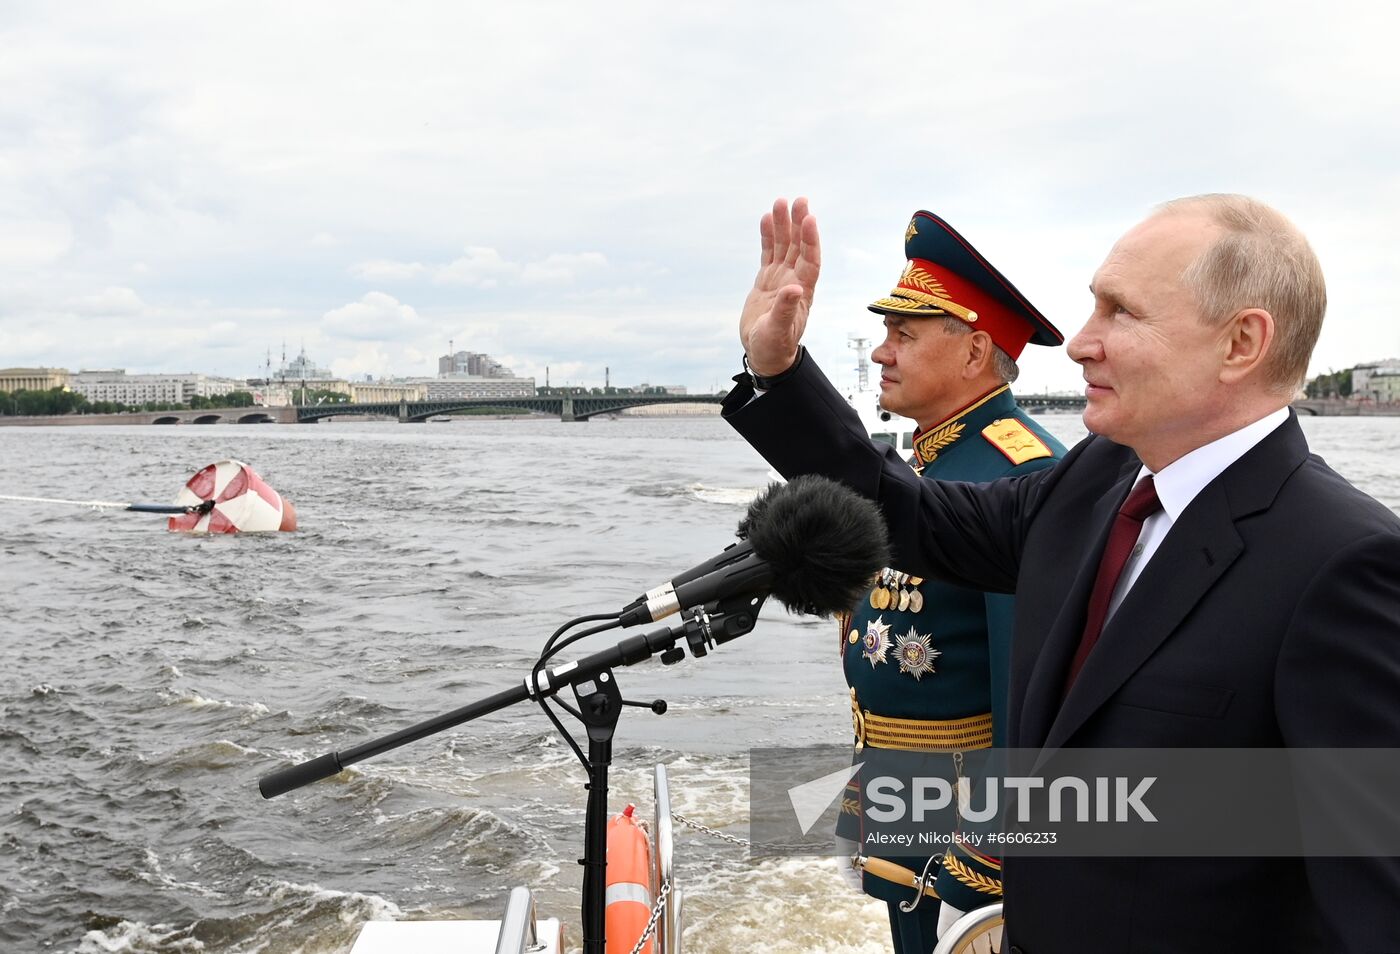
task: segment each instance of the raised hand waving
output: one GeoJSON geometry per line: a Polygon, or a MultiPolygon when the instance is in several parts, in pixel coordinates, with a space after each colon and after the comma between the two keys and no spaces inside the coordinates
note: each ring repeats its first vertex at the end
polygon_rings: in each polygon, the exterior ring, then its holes
{"type": "Polygon", "coordinates": [[[811,216],[806,198],[797,198],[789,209],[786,199],[779,198],[761,220],[761,263],[754,285],[744,304],[740,325],[740,335],[751,370],[763,376],[779,375],[794,363],[810,310],[820,269],[820,241],[815,217],[811,216]]]}

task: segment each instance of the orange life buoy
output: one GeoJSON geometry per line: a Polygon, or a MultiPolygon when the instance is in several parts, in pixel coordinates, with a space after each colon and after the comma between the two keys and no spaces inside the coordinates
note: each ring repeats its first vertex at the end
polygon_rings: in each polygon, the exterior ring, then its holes
{"type": "MultiPolygon", "coordinates": [[[[629,954],[642,934],[649,919],[653,901],[650,840],[634,817],[635,806],[629,804],[622,813],[612,818],[608,823],[605,887],[605,947],[607,954],[629,954]]],[[[652,954],[655,941],[649,937],[640,954],[652,954]]]]}

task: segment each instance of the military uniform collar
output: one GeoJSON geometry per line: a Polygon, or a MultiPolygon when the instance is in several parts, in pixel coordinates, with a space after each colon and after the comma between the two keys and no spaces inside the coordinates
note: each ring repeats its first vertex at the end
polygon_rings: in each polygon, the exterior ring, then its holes
{"type": "Polygon", "coordinates": [[[1002,384],[957,411],[934,426],[916,433],[914,440],[914,466],[921,470],[964,436],[970,423],[967,419],[975,414],[979,418],[989,415],[1003,415],[1014,410],[1015,404],[1008,384],[1002,384]]]}

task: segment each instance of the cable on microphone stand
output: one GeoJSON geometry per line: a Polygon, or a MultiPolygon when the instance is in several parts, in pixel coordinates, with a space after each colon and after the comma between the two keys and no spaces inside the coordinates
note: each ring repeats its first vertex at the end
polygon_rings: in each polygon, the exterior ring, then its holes
{"type": "MultiPolygon", "coordinates": [[[[531,685],[538,685],[541,674],[550,659],[568,646],[590,635],[616,628],[621,625],[617,614],[593,614],[576,618],[563,624],[549,637],[531,672],[531,685]],[[571,635],[555,645],[560,636],[570,629],[583,623],[602,621],[602,625],[592,627],[571,635]]],[[[542,694],[536,697],[536,701],[541,709],[569,745],[585,770],[591,768],[591,764],[577,742],[551,708],[547,698],[542,694]]],[[[585,719],[580,712],[556,694],[554,701],[581,722],[585,719]]]]}

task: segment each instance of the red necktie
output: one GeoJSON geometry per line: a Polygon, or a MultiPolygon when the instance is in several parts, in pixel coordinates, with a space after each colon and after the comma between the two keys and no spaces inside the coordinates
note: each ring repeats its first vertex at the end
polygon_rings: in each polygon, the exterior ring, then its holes
{"type": "Polygon", "coordinates": [[[1156,492],[1153,477],[1149,473],[1136,484],[1119,510],[1112,527],[1102,556],[1089,602],[1083,634],[1069,671],[1065,686],[1066,694],[1075,680],[1102,631],[1114,591],[1140,534],[1144,521],[1162,508],[1156,492]]]}

